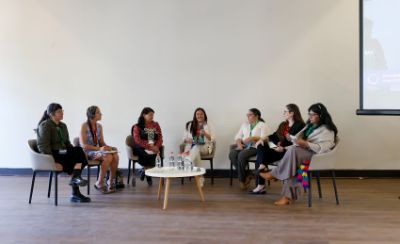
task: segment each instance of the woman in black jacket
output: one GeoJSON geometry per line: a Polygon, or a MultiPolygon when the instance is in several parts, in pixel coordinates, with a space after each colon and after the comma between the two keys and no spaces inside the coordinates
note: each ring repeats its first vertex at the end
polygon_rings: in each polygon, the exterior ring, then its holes
{"type": "MultiPolygon", "coordinates": [[[[266,169],[266,165],[271,164],[276,161],[281,159],[284,155],[286,151],[285,147],[292,145],[290,135],[294,135],[298,133],[305,125],[303,120],[299,109],[297,105],[293,104],[289,104],[285,106],[283,114],[285,120],[279,125],[277,130],[273,134],[268,136],[268,141],[259,141],[257,148],[257,159],[255,167],[256,167],[257,171],[262,171],[266,169]]],[[[265,194],[265,179],[257,175],[256,183],[257,181],[258,186],[249,193],[253,194],[265,194]]]]}

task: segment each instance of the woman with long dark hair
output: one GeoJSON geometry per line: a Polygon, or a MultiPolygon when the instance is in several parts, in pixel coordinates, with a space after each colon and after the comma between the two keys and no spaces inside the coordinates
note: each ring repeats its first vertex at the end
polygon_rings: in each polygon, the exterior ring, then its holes
{"type": "Polygon", "coordinates": [[[87,121],[83,123],[81,127],[80,138],[80,144],[83,148],[90,159],[97,160],[101,161],[101,168],[97,182],[94,184],[95,190],[96,189],[102,193],[111,193],[116,191],[115,179],[118,166],[119,162],[119,156],[114,147],[109,146],[105,143],[103,133],[103,129],[102,124],[98,123],[102,118],[102,114],[98,106],[91,106],[86,110],[87,121]],[[104,181],[105,176],[106,178],[106,173],[110,168],[110,175],[108,188],[104,181]]]}
{"type": "Polygon", "coordinates": [[[255,156],[257,152],[256,147],[256,142],[260,140],[264,140],[268,135],[268,128],[261,116],[261,112],[256,108],[250,108],[247,114],[247,121],[243,123],[235,137],[235,144],[231,146],[229,156],[231,162],[233,166],[237,169],[240,186],[241,190],[247,190],[250,183],[250,177],[248,173],[248,161],[250,157],[255,156]]]}
{"type": "MultiPolygon", "coordinates": [[[[305,124],[303,120],[299,109],[296,104],[289,104],[284,107],[283,116],[285,120],[281,122],[276,131],[272,134],[268,136],[268,140],[262,141],[257,142],[257,159],[255,167],[256,167],[257,171],[262,171],[266,169],[266,165],[271,164],[276,161],[281,159],[284,155],[288,146],[292,145],[290,135],[295,135],[303,128],[305,124]],[[270,147],[270,144],[273,145],[273,148],[270,147]]],[[[257,176],[256,180],[257,184],[256,188],[249,192],[252,194],[266,194],[265,185],[265,179],[261,177],[257,176]]]]}
{"type": "MultiPolygon", "coordinates": [[[[145,171],[147,168],[151,168],[155,166],[155,162],[156,156],[160,154],[160,149],[163,143],[163,138],[161,129],[158,123],[154,119],[154,111],[151,107],[145,107],[141,112],[137,124],[132,126],[131,133],[133,137],[134,143],[133,153],[139,156],[139,163],[144,167],[140,172],[140,179],[143,181],[145,177],[145,171]]],[[[152,181],[151,177],[147,176],[146,178],[149,185],[152,185],[152,181]]]]}
{"type": "Polygon", "coordinates": [[[184,153],[188,154],[188,156],[195,166],[201,166],[201,155],[208,155],[212,153],[213,147],[213,141],[215,141],[215,137],[213,129],[208,122],[208,119],[205,110],[202,108],[197,108],[194,113],[192,120],[186,123],[183,141],[188,147],[184,148],[187,150],[184,153]]]}
{"type": "Polygon", "coordinates": [[[291,203],[296,197],[293,195],[297,193],[299,185],[296,178],[300,166],[309,164],[311,159],[314,154],[323,153],[329,151],[334,147],[337,140],[337,136],[338,132],[337,128],[333,122],[331,116],[324,105],[321,103],[317,103],[310,106],[308,110],[308,114],[309,118],[306,125],[296,136],[292,137],[292,141],[294,145],[288,147],[286,152],[282,159],[278,162],[277,167],[270,172],[260,172],[260,176],[267,180],[278,179],[284,182],[281,199],[275,202],[275,205],[286,205],[291,203]]]}
{"type": "Polygon", "coordinates": [[[82,170],[87,164],[86,156],[81,147],[75,147],[71,144],[67,127],[65,123],[61,122],[63,118],[63,110],[61,105],[56,103],[50,103],[48,106],[38,124],[37,134],[38,148],[41,153],[53,155],[55,161],[63,166],[63,171],[70,175],[71,175],[70,185],[72,186],[72,195],[70,200],[73,202],[90,202],[91,199],[81,194],[78,186],[87,186],[87,181],[81,178],[81,174],[82,170]]]}

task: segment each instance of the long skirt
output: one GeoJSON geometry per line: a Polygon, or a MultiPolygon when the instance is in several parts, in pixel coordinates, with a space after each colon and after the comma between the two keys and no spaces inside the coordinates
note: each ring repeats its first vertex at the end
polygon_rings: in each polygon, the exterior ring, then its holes
{"type": "Polygon", "coordinates": [[[297,176],[297,170],[301,163],[311,159],[311,158],[316,152],[296,146],[290,146],[281,160],[278,162],[277,167],[272,170],[272,175],[276,178],[283,181],[282,195],[290,199],[296,198],[294,194],[300,189],[301,184],[297,183],[296,174],[297,176]]]}

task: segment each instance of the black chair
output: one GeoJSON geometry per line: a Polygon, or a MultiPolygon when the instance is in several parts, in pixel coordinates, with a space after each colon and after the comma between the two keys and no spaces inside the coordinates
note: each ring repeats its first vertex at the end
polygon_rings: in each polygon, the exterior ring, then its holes
{"type": "Polygon", "coordinates": [[[34,186],[37,171],[38,172],[49,172],[49,176],[48,193],[47,195],[50,199],[51,188],[53,175],[54,175],[55,193],[55,199],[54,203],[56,207],[58,204],[58,174],[62,173],[63,167],[61,164],[55,162],[52,155],[43,154],[39,153],[37,146],[37,140],[33,139],[28,140],[29,149],[33,173],[31,186],[29,200],[29,204],[31,204],[32,197],[34,186]]]}

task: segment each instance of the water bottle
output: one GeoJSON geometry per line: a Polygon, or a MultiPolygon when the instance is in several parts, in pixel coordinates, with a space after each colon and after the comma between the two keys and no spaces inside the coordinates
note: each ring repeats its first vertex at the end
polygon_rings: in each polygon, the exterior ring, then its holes
{"type": "Polygon", "coordinates": [[[190,159],[191,158],[186,157],[184,161],[184,170],[187,171],[192,171],[193,167],[192,163],[190,159]]]}
{"type": "Polygon", "coordinates": [[[171,167],[175,167],[175,163],[174,154],[172,151],[169,158],[169,166],[171,167]]]}
{"type": "Polygon", "coordinates": [[[180,153],[177,157],[177,165],[176,165],[178,169],[179,170],[183,170],[184,168],[182,155],[180,153]]]}
{"type": "Polygon", "coordinates": [[[156,162],[156,166],[157,168],[161,168],[161,158],[159,154],[157,154],[155,162],[156,162]]]}

